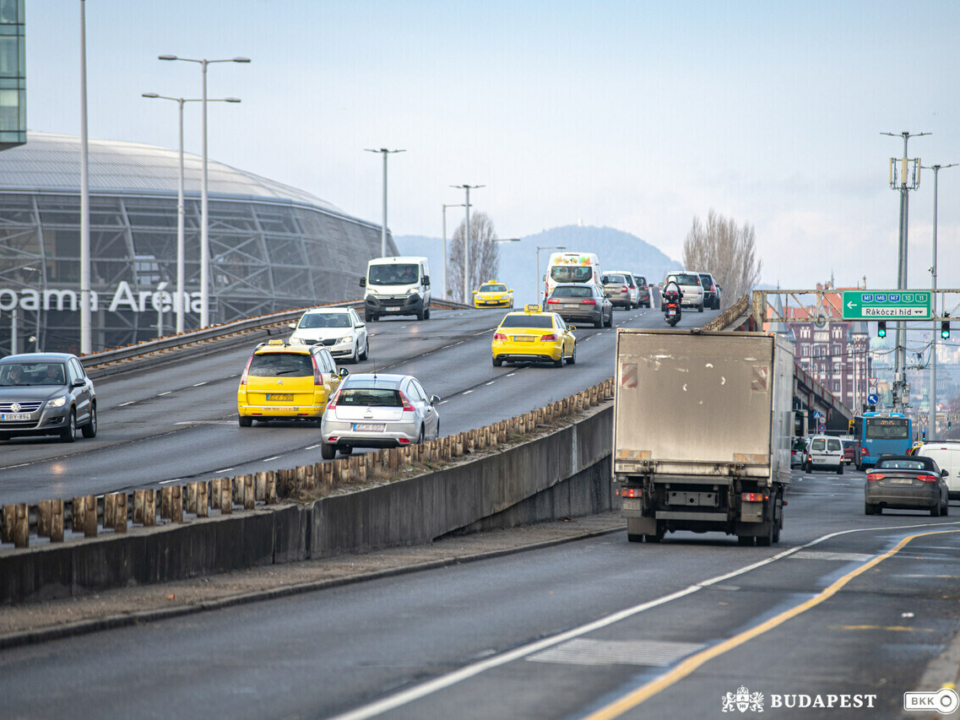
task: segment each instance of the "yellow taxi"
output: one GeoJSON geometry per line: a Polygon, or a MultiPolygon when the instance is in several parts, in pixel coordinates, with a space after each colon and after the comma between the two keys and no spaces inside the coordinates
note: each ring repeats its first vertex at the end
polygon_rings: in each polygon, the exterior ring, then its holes
{"type": "Polygon", "coordinates": [[[505,284],[492,280],[481,285],[479,289],[473,291],[474,299],[474,306],[477,308],[492,308],[496,307],[500,308],[504,307],[512,309],[514,307],[513,290],[508,290],[505,284]]]}
{"type": "Polygon", "coordinates": [[[278,338],[258,345],[249,359],[242,374],[237,395],[240,427],[250,427],[254,419],[265,423],[271,420],[312,420],[320,422],[328,400],[339,388],[342,378],[349,373],[345,368],[338,369],[329,351],[321,345],[290,344],[278,338]]]}
{"type": "Polygon", "coordinates": [[[494,333],[492,345],[492,365],[500,367],[504,361],[523,362],[552,362],[555,367],[562,367],[565,363],[576,364],[576,339],[572,332],[577,328],[567,325],[558,314],[550,312],[542,312],[540,305],[526,305],[523,312],[507,313],[494,333]]]}

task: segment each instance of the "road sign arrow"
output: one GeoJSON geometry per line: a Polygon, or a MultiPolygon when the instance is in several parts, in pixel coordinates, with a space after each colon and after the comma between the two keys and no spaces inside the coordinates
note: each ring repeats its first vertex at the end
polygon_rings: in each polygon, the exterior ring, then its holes
{"type": "Polygon", "coordinates": [[[848,308],[852,309],[856,305],[852,302],[848,302],[847,305],[848,308]]]}

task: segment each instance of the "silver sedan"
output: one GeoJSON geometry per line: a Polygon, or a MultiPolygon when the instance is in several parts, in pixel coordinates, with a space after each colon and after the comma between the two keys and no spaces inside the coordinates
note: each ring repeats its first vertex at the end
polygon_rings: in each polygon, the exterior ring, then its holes
{"type": "Polygon", "coordinates": [[[321,456],[325,459],[334,459],[338,450],[343,454],[350,454],[354,447],[389,448],[419,443],[439,437],[439,414],[435,406],[439,404],[440,397],[428,396],[417,379],[408,375],[365,374],[349,374],[325,409],[321,424],[321,456]]]}

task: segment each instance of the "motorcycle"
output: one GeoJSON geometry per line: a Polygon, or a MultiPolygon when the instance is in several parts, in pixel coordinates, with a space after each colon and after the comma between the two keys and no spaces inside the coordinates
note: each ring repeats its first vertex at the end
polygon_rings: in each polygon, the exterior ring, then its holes
{"type": "Polygon", "coordinates": [[[674,326],[679,322],[682,316],[681,305],[679,297],[675,296],[665,295],[663,299],[663,309],[666,321],[669,325],[674,326]]]}

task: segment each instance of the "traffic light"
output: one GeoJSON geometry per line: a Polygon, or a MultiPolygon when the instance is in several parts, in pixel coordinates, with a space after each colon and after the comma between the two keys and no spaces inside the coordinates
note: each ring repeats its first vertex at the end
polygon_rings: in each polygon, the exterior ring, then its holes
{"type": "Polygon", "coordinates": [[[886,338],[886,321],[878,321],[878,337],[882,338],[886,338]]]}
{"type": "Polygon", "coordinates": [[[949,339],[950,335],[950,321],[943,321],[941,324],[941,338],[945,339],[949,339]]]}

